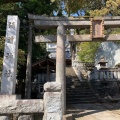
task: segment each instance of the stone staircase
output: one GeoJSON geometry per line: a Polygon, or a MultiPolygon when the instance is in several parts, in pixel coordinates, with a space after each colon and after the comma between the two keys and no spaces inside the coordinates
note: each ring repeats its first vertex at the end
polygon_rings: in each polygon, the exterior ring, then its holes
{"type": "Polygon", "coordinates": [[[88,103],[93,103],[98,101],[97,98],[90,88],[86,80],[84,80],[80,81],[72,67],[66,67],[66,100],[67,104],[73,104],[88,103]]]}

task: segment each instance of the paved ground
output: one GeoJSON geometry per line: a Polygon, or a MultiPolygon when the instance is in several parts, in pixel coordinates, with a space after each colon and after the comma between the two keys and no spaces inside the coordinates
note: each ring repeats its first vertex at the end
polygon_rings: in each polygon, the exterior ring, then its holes
{"type": "Polygon", "coordinates": [[[74,115],[75,120],[120,120],[120,103],[106,103],[102,104],[98,103],[93,103],[95,104],[78,104],[70,106],[68,108],[67,112],[69,113],[73,113],[74,115]]]}

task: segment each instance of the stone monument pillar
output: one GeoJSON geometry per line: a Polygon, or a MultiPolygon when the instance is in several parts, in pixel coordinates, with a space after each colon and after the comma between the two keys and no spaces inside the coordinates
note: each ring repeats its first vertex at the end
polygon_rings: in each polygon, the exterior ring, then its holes
{"type": "MultiPolygon", "coordinates": [[[[16,16],[8,15],[7,20],[6,36],[4,52],[3,65],[2,78],[1,89],[1,93],[4,98],[7,94],[9,98],[9,95],[13,95],[11,97],[14,99],[16,99],[16,96],[12,94],[15,94],[16,78],[17,62],[18,47],[19,33],[19,28],[20,22],[18,16],[16,16]]],[[[0,120],[9,120],[10,118],[9,114],[8,116],[0,116],[0,120]]]]}
{"type": "Polygon", "coordinates": [[[60,82],[62,85],[62,91],[61,89],[62,97],[62,113],[64,116],[66,109],[66,83],[65,68],[66,65],[65,60],[65,42],[66,36],[64,35],[65,33],[65,29],[63,25],[59,25],[61,26],[58,26],[57,31],[57,43],[56,58],[56,82],[60,82]]]}
{"type": "Polygon", "coordinates": [[[18,47],[19,32],[19,28],[20,22],[18,16],[16,16],[8,15],[7,20],[6,38],[5,43],[4,53],[3,66],[2,77],[1,90],[1,94],[6,94],[11,95],[15,94],[16,78],[17,61],[18,47]]]}

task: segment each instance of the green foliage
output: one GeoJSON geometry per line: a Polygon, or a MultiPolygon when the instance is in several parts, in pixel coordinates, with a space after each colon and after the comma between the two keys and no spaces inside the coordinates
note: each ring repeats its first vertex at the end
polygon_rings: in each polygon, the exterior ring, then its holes
{"type": "Polygon", "coordinates": [[[104,6],[104,2],[101,2],[101,0],[64,0],[64,1],[66,5],[66,11],[67,11],[69,15],[75,13],[79,14],[77,15],[79,16],[83,15],[80,13],[84,12],[86,16],[90,16],[90,12],[89,14],[90,10],[100,9],[104,6]]]}
{"type": "Polygon", "coordinates": [[[113,30],[112,28],[111,34],[120,34],[120,28],[114,28],[113,30]]]}
{"type": "Polygon", "coordinates": [[[32,61],[35,62],[37,60],[45,58],[47,55],[46,49],[46,45],[42,43],[43,44],[38,44],[34,43],[33,46],[33,48],[32,48],[34,52],[33,51],[32,61]]]}
{"type": "MultiPolygon", "coordinates": [[[[19,78],[25,76],[19,71],[25,70],[27,50],[28,30],[27,26],[29,25],[28,22],[27,14],[29,13],[34,14],[45,15],[50,16],[54,16],[53,14],[53,10],[58,11],[59,9],[60,13],[58,15],[61,15],[61,2],[60,0],[22,0],[19,2],[20,0],[11,0],[7,3],[8,0],[1,0],[0,3],[0,50],[0,72],[2,69],[2,64],[3,56],[5,35],[6,25],[6,19],[8,14],[18,15],[20,19],[21,23],[19,42],[18,61],[18,74],[19,78]]],[[[73,0],[63,0],[65,3],[65,9],[67,12],[69,17],[71,13],[77,13],[79,17],[81,14],[77,11],[79,10],[82,12],[84,12],[86,16],[102,16],[109,15],[109,14],[113,16],[114,15],[119,15],[120,13],[120,8],[119,10],[120,4],[120,0],[102,0],[102,3],[101,0],[73,0]]],[[[79,58],[83,61],[93,61],[94,59],[94,55],[100,43],[81,43],[80,48],[81,48],[81,52],[78,53],[80,57],[79,58]]],[[[47,53],[44,44],[40,45],[41,44],[35,44],[34,42],[33,47],[33,53],[32,58],[33,62],[44,57],[46,57],[47,53]]],[[[54,30],[50,30],[46,31],[42,30],[34,29],[33,33],[36,35],[37,34],[44,34],[46,35],[51,34],[55,34],[55,32],[54,30]]],[[[76,34],[89,34],[89,29],[76,29],[76,34]]],[[[111,30],[111,33],[116,34],[120,32],[120,29],[115,29],[111,30]]]]}
{"type": "MultiPolygon", "coordinates": [[[[73,13],[79,13],[76,15],[81,16],[80,12],[84,12],[84,13],[86,17],[93,16],[93,17],[96,16],[104,16],[108,15],[113,16],[120,15],[120,0],[101,0],[103,1],[99,0],[75,0],[77,1],[69,0],[64,0],[66,4],[66,9],[69,15],[73,13]]],[[[90,62],[94,61],[94,57],[98,47],[99,47],[100,43],[96,43],[97,42],[93,43],[82,43],[79,45],[78,45],[80,49],[80,52],[78,54],[80,60],[86,62],[90,62]]],[[[117,29],[113,29],[105,30],[105,34],[115,34],[120,33],[120,29],[119,28],[117,29]]],[[[86,29],[81,30],[77,29],[76,32],[78,34],[89,34],[90,29],[89,31],[89,29],[84,30],[86,29]]],[[[118,41],[117,43],[119,43],[118,41]]]]}
{"type": "Polygon", "coordinates": [[[80,52],[78,52],[79,57],[80,61],[85,62],[93,62],[94,60],[95,54],[100,44],[100,42],[84,42],[80,44],[80,52]]]}
{"type": "Polygon", "coordinates": [[[29,0],[29,1],[22,3],[21,6],[23,8],[23,12],[27,11],[25,12],[28,13],[37,14],[41,15],[45,14],[49,16],[53,16],[53,10],[59,9],[58,8],[57,4],[58,4],[57,0],[52,1],[50,0],[42,0],[44,1],[36,0],[29,0]]]}
{"type": "Polygon", "coordinates": [[[120,15],[120,0],[101,0],[103,1],[99,0],[74,0],[76,1],[70,0],[64,0],[66,4],[66,11],[67,11],[69,15],[74,13],[78,13],[78,15],[79,16],[81,16],[81,14],[79,14],[81,12],[78,12],[79,9],[82,13],[84,10],[85,15],[88,16],[101,16],[110,15],[114,16],[116,15],[120,15]]]}
{"type": "MultiPolygon", "coordinates": [[[[36,0],[28,0],[30,1],[22,0],[21,1],[16,3],[15,1],[19,1],[21,0],[11,0],[7,3],[4,1],[0,1],[0,37],[4,38],[4,39],[2,39],[0,38],[0,72],[2,69],[3,53],[4,49],[4,40],[5,40],[6,29],[7,15],[18,15],[20,20],[20,24],[19,41],[18,59],[18,79],[25,79],[26,67],[27,49],[28,31],[28,24],[29,26],[27,15],[28,13],[35,14],[43,15],[44,14],[48,16],[53,16],[53,10],[57,10],[58,8],[58,0],[42,0],[44,1],[36,0]]],[[[46,51],[45,45],[35,44],[33,44],[33,54],[32,56],[33,62],[44,57],[46,57],[47,52],[46,51]]],[[[36,29],[33,29],[33,34],[41,34],[45,32],[43,31],[45,30],[40,31],[36,29]],[[37,31],[39,32],[36,32],[37,31]]],[[[45,33],[46,35],[47,33],[47,32],[45,33]]],[[[34,35],[33,36],[34,38],[34,35]]]]}
{"type": "Polygon", "coordinates": [[[120,0],[107,0],[105,4],[106,5],[100,8],[102,9],[99,9],[91,10],[90,13],[91,16],[102,16],[109,15],[109,14],[113,16],[120,15],[120,8],[119,10],[120,6],[120,0]]]}
{"type": "Polygon", "coordinates": [[[84,1],[82,0],[64,0],[66,4],[66,11],[67,11],[69,16],[71,15],[69,14],[76,13],[77,13],[78,10],[81,9],[84,3],[84,1]]]}

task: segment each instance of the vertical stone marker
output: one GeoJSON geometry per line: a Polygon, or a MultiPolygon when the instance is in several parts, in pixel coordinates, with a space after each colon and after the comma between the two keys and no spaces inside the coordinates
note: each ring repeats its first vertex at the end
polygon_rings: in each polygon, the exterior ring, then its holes
{"type": "Polygon", "coordinates": [[[7,94],[11,95],[15,93],[16,76],[17,62],[18,45],[19,33],[19,28],[20,22],[18,16],[16,16],[8,15],[7,20],[6,38],[5,43],[4,53],[3,66],[2,77],[1,90],[1,94],[7,94]]]}

